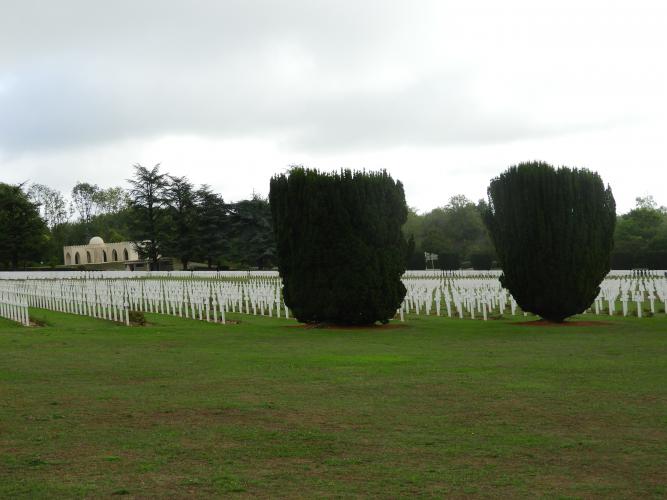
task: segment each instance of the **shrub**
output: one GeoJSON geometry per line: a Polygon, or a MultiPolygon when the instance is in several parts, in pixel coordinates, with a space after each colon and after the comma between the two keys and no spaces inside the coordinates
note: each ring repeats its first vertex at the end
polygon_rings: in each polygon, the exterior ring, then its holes
{"type": "Polygon", "coordinates": [[[634,268],[636,260],[634,254],[626,252],[614,252],[611,257],[611,265],[612,269],[625,270],[629,270],[634,268]]]}
{"type": "Polygon", "coordinates": [[[643,264],[646,268],[656,270],[662,270],[667,269],[667,251],[650,251],[645,253],[643,257],[643,264]]]}
{"type": "Polygon", "coordinates": [[[424,253],[418,250],[416,250],[409,255],[407,261],[407,269],[414,270],[421,270],[425,269],[426,265],[425,259],[424,257],[424,253]]]}
{"type": "Polygon", "coordinates": [[[400,277],[405,270],[407,247],[401,228],[407,218],[407,210],[402,183],[393,180],[386,172],[353,172],[345,169],[339,173],[325,173],[296,166],[287,173],[272,177],[269,196],[277,247],[278,265],[284,286],[284,301],[300,322],[327,322],[343,324],[371,324],[377,321],[385,322],[394,315],[406,293],[400,277]]]}
{"type": "Polygon", "coordinates": [[[459,255],[457,253],[443,252],[439,252],[438,255],[438,267],[443,270],[459,270],[461,267],[461,263],[459,255]]]}
{"type": "Polygon", "coordinates": [[[128,313],[128,316],[130,324],[134,325],[138,325],[142,326],[146,324],[145,314],[141,311],[130,310],[128,313]]]}
{"type": "Polygon", "coordinates": [[[490,270],[492,267],[494,259],[494,255],[490,253],[473,253],[470,257],[471,264],[474,270],[490,270]]]}
{"type": "Polygon", "coordinates": [[[512,294],[522,310],[536,314],[547,320],[559,322],[572,315],[583,312],[593,301],[599,292],[599,285],[609,270],[615,223],[615,203],[610,187],[605,188],[598,174],[584,169],[554,168],[546,163],[532,162],[511,167],[492,181],[488,189],[489,205],[484,216],[497,252],[498,260],[503,270],[501,282],[512,294]]]}

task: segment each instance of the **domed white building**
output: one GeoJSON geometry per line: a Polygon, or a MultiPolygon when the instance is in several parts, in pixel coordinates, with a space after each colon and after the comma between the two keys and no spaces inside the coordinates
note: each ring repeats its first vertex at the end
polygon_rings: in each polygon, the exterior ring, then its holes
{"type": "Polygon", "coordinates": [[[98,236],[93,236],[87,245],[82,245],[66,246],[63,248],[64,260],[65,265],[101,264],[118,262],[122,263],[139,260],[139,256],[132,242],[105,243],[102,238],[98,236]]]}

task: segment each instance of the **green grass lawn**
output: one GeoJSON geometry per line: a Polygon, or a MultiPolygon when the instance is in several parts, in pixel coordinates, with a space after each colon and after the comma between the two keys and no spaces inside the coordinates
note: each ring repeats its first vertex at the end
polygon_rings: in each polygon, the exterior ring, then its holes
{"type": "Polygon", "coordinates": [[[0,319],[0,498],[43,498],[125,495],[132,497],[206,497],[226,495],[272,497],[368,496],[389,498],[422,496],[591,498],[667,497],[667,317],[599,319],[610,323],[587,327],[546,327],[515,325],[511,320],[477,321],[412,316],[404,328],[363,330],[296,329],[291,321],[232,315],[240,324],[217,325],[163,316],[148,316],[151,326],[129,328],[94,319],[36,310],[31,314],[46,326],[26,329],[0,319]]]}

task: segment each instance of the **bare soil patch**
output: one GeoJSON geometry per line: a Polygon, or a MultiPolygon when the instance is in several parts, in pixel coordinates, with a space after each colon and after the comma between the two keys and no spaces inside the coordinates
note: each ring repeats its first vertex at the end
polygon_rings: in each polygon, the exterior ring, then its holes
{"type": "Polygon", "coordinates": [[[308,324],[288,325],[283,328],[310,329],[320,329],[343,330],[390,330],[406,328],[409,326],[404,323],[392,323],[368,325],[340,325],[325,323],[312,323],[314,324],[306,323],[308,324]]]}
{"type": "Polygon", "coordinates": [[[537,320],[533,321],[515,322],[511,324],[522,326],[547,327],[586,327],[590,326],[593,327],[610,326],[614,324],[612,322],[602,321],[567,321],[560,323],[551,322],[546,320],[537,320]]]}

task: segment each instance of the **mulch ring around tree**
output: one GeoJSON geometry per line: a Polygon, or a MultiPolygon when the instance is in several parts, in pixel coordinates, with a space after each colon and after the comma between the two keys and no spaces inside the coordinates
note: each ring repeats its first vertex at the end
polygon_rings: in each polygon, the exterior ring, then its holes
{"type": "Polygon", "coordinates": [[[306,324],[290,325],[283,326],[284,328],[311,329],[321,329],[344,330],[391,330],[405,328],[409,326],[405,323],[390,323],[384,324],[362,325],[339,325],[328,323],[304,323],[306,324]]]}
{"type": "Polygon", "coordinates": [[[615,323],[604,321],[565,321],[560,323],[552,322],[545,320],[535,320],[533,321],[521,321],[512,323],[513,325],[541,327],[590,327],[613,326],[615,323]]]}

